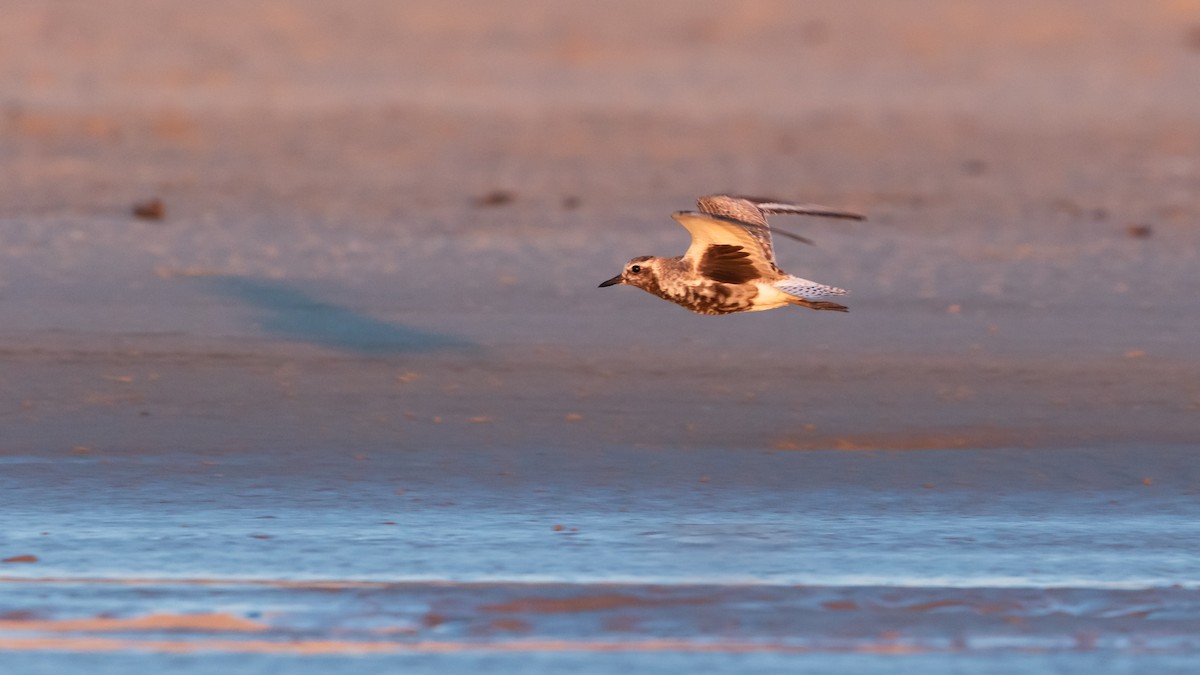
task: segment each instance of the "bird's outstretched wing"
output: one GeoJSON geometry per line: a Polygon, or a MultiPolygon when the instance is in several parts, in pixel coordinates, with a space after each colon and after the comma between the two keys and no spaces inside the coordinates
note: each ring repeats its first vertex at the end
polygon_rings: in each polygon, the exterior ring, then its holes
{"type": "Polygon", "coordinates": [[[866,218],[860,214],[815,204],[805,204],[788,202],[769,198],[735,195],[707,195],[699,198],[697,204],[702,212],[734,219],[763,228],[764,247],[769,258],[773,261],[773,249],[769,237],[770,230],[791,239],[812,245],[813,241],[805,237],[778,228],[767,223],[766,214],[791,214],[861,220],[866,218]]]}
{"type": "Polygon", "coordinates": [[[766,214],[784,214],[807,215],[842,219],[865,220],[865,216],[857,213],[811,203],[796,203],[764,198],[743,196],[738,198],[751,202],[766,214]]]}
{"type": "Polygon", "coordinates": [[[672,217],[690,232],[693,240],[683,257],[700,274],[717,282],[739,284],[762,278],[777,279],[780,274],[773,262],[770,252],[770,233],[765,227],[718,215],[689,211],[675,212],[672,217]]]}

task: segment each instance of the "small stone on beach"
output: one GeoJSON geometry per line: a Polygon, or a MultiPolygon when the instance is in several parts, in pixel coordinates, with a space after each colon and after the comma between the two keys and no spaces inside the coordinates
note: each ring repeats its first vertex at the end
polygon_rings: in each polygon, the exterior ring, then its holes
{"type": "Polygon", "coordinates": [[[139,218],[147,220],[162,220],[165,216],[165,205],[161,199],[157,198],[153,198],[145,201],[135,203],[132,208],[132,214],[139,218]]]}
{"type": "Polygon", "coordinates": [[[512,203],[515,199],[514,193],[503,190],[494,190],[474,199],[474,205],[477,207],[493,207],[506,205],[512,203]]]}

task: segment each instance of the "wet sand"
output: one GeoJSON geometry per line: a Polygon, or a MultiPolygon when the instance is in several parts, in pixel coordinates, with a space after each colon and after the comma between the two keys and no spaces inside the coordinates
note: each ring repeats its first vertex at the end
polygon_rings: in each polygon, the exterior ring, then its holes
{"type": "Polygon", "coordinates": [[[281,4],[117,2],[95,7],[9,2],[0,34],[0,502],[0,663],[7,672],[221,670],[316,672],[344,666],[413,672],[771,670],[971,672],[1186,671],[1197,655],[1200,392],[1200,201],[1200,46],[1195,3],[988,2],[549,4],[311,2],[281,4]],[[715,190],[768,194],[862,210],[867,223],[780,218],[819,245],[778,244],[785,269],[849,289],[847,316],[796,310],[727,317],[698,317],[630,288],[595,289],[633,255],[681,253],[687,235],[667,216],[715,190]]]}

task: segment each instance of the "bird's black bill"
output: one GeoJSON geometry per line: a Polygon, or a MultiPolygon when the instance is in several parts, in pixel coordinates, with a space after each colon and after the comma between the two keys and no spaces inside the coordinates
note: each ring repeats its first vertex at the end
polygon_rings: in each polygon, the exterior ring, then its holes
{"type": "Polygon", "coordinates": [[[602,288],[607,287],[621,283],[621,274],[610,279],[600,283],[598,287],[602,288]]]}

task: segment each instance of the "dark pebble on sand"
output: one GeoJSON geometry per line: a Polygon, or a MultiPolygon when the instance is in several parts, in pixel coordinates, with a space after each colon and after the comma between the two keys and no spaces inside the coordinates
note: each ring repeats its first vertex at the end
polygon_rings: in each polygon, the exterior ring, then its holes
{"type": "Polygon", "coordinates": [[[1127,235],[1133,238],[1140,239],[1145,239],[1150,238],[1153,234],[1153,230],[1150,225],[1140,224],[1134,224],[1127,226],[1126,231],[1127,235]]]}
{"type": "Polygon", "coordinates": [[[506,205],[512,203],[515,199],[515,195],[511,192],[503,190],[495,190],[478,197],[473,201],[476,207],[492,207],[506,205]]]}
{"type": "Polygon", "coordinates": [[[165,206],[161,199],[155,198],[140,202],[135,203],[132,208],[133,215],[139,218],[147,220],[162,220],[165,216],[165,206]]]}

